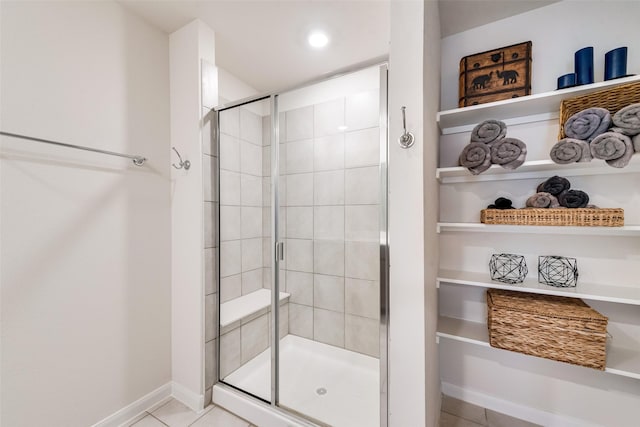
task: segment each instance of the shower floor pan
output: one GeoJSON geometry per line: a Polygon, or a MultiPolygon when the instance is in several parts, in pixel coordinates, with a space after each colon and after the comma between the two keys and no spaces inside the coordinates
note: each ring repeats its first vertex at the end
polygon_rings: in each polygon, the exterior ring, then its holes
{"type": "MultiPolygon", "coordinates": [[[[379,426],[379,405],[380,401],[379,386],[379,359],[292,335],[286,335],[280,342],[280,406],[287,408],[333,427],[372,427],[379,426]]],[[[269,348],[226,377],[225,382],[255,395],[268,399],[270,395],[271,355],[269,348]]]]}

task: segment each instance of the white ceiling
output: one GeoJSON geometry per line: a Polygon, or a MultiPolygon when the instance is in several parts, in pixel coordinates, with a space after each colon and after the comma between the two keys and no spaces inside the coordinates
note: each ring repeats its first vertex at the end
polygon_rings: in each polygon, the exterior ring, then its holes
{"type": "MultiPolygon", "coordinates": [[[[198,17],[216,32],[216,63],[261,92],[283,89],[357,64],[386,56],[389,51],[389,0],[216,0],[202,1],[180,0],[118,0],[123,5],[148,22],[169,34],[198,17]],[[306,36],[311,29],[324,29],[331,38],[330,46],[323,50],[311,50],[306,43],[306,36]]],[[[438,0],[440,4],[441,34],[445,36],[552,3],[546,0],[438,0]]]]}
{"type": "Polygon", "coordinates": [[[283,89],[294,85],[352,65],[387,55],[389,36],[389,0],[329,1],[284,0],[232,1],[149,1],[121,0],[122,4],[146,20],[168,33],[175,31],[195,18],[199,18],[216,32],[216,63],[261,92],[283,89]],[[309,30],[321,28],[328,33],[331,39],[329,47],[323,50],[312,50],[305,44],[309,30]]]}

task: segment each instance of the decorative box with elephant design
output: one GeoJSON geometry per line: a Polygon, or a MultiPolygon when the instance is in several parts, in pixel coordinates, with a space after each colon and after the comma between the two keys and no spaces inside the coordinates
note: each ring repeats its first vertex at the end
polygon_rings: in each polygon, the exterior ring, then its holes
{"type": "Polygon", "coordinates": [[[459,107],[463,107],[529,95],[531,90],[532,41],[521,43],[467,56],[461,59],[460,64],[459,89],[459,107]]]}

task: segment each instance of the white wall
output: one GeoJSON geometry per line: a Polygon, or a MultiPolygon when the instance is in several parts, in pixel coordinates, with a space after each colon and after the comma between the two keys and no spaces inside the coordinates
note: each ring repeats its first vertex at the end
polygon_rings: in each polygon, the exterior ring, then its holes
{"type": "Polygon", "coordinates": [[[84,426],[93,424],[170,381],[170,242],[168,37],[125,11],[113,2],[2,2],[1,130],[116,151],[144,155],[150,160],[141,168],[134,167],[129,160],[2,137],[0,148],[1,192],[2,392],[2,426],[84,426]]]}
{"type": "MultiPolygon", "coordinates": [[[[192,164],[189,170],[172,170],[172,187],[171,202],[172,224],[172,376],[174,383],[174,395],[194,410],[202,409],[205,397],[205,314],[204,259],[205,247],[213,247],[210,243],[215,241],[215,214],[217,210],[213,202],[204,203],[203,172],[203,144],[208,146],[208,153],[215,152],[210,141],[211,132],[203,132],[206,120],[203,119],[211,105],[218,98],[215,71],[211,66],[207,67],[210,75],[201,76],[202,59],[214,65],[215,57],[215,37],[213,31],[199,20],[195,20],[170,35],[171,145],[176,147],[185,159],[190,159],[192,164]],[[201,93],[205,86],[211,93],[201,93]],[[210,140],[203,140],[203,136],[208,136],[210,140]]],[[[212,314],[216,304],[209,304],[211,318],[218,318],[212,314]]],[[[214,362],[212,348],[209,348],[210,362],[214,362]]]]}
{"type": "Polygon", "coordinates": [[[640,2],[612,0],[604,1],[581,1],[571,0],[560,2],[522,14],[463,32],[442,39],[442,71],[441,104],[443,110],[457,108],[459,62],[462,57],[491,49],[531,40],[533,44],[532,59],[532,93],[540,93],[556,89],[557,77],[574,71],[574,52],[583,47],[594,46],[594,77],[596,82],[603,80],[604,70],[604,56],[607,51],[622,46],[628,46],[628,73],[640,73],[640,30],[638,26],[638,16],[640,16],[640,2]]]}
{"type": "Polygon", "coordinates": [[[438,183],[435,177],[435,170],[438,165],[438,143],[439,129],[434,119],[440,106],[439,88],[440,80],[440,32],[438,3],[434,1],[426,1],[424,15],[424,36],[423,79],[424,125],[423,181],[424,185],[424,243],[425,247],[424,262],[425,343],[426,385],[426,426],[437,426],[440,413],[440,377],[438,359],[438,352],[435,336],[437,328],[438,306],[436,283],[439,259],[438,242],[436,227],[438,219],[438,183]]]}
{"type": "Polygon", "coordinates": [[[439,36],[437,4],[418,1],[391,1],[391,31],[389,79],[389,229],[390,263],[389,410],[390,426],[435,426],[439,410],[439,399],[436,356],[434,346],[435,339],[433,319],[436,309],[432,290],[428,286],[433,286],[434,244],[432,235],[436,194],[425,190],[433,187],[426,175],[433,176],[436,136],[433,110],[437,101],[437,94],[424,84],[437,85],[438,56],[436,44],[439,36]],[[401,106],[406,106],[407,127],[416,137],[415,144],[411,149],[402,149],[396,142],[402,131],[401,106]],[[427,59],[434,59],[433,63],[425,64],[427,59]]]}
{"type": "MultiPolygon", "coordinates": [[[[219,103],[224,103],[231,102],[250,97],[258,94],[257,90],[255,89],[226,70],[222,68],[218,67],[218,77],[219,103]]],[[[264,112],[264,114],[268,114],[268,112],[264,112]]]]}

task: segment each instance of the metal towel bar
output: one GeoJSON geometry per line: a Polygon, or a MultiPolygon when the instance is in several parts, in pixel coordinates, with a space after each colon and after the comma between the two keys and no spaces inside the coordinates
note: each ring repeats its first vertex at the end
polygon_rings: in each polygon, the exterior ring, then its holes
{"type": "Polygon", "coordinates": [[[58,142],[45,139],[32,137],[18,134],[0,131],[0,135],[2,135],[29,140],[37,142],[45,143],[71,148],[98,153],[115,156],[127,158],[131,159],[136,166],[142,166],[147,159],[147,158],[141,156],[118,153],[109,151],[86,147],[65,143],[58,142]]]}

